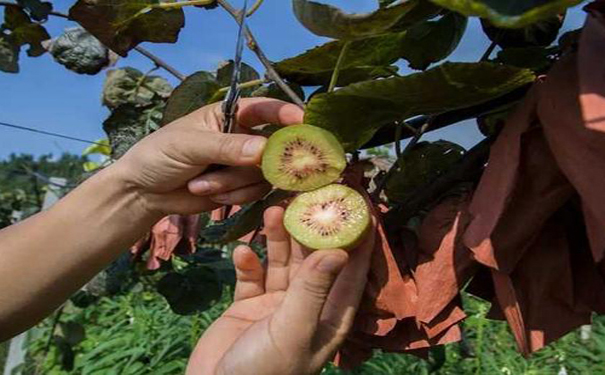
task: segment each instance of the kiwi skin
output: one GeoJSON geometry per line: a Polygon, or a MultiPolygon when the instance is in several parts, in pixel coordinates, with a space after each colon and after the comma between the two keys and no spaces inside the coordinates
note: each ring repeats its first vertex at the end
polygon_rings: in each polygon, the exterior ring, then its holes
{"type": "Polygon", "coordinates": [[[310,191],[332,183],[339,179],[346,166],[346,157],[343,147],[334,135],[327,130],[310,125],[300,124],[285,127],[273,133],[268,140],[263,154],[261,166],[265,179],[278,189],[293,191],[310,191]]]}
{"type": "Polygon", "coordinates": [[[354,248],[362,241],[371,225],[371,215],[366,200],[356,191],[343,185],[333,184],[310,192],[302,193],[292,201],[286,210],[284,218],[284,224],[287,230],[294,239],[309,249],[332,249],[339,248],[345,250],[350,250],[354,248]],[[314,222],[309,225],[310,221],[316,218],[331,220],[330,215],[337,221],[340,216],[345,217],[345,222],[337,224],[331,229],[329,223],[314,222]],[[334,215],[334,209],[340,210],[334,215]]]}

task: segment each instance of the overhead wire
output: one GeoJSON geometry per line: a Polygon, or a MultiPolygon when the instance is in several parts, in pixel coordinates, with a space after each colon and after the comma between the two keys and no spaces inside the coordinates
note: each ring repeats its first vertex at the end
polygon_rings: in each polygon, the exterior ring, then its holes
{"type": "Polygon", "coordinates": [[[14,124],[4,122],[0,121],[0,126],[27,131],[38,134],[60,138],[84,143],[97,145],[107,147],[107,145],[99,142],[84,139],[63,134],[41,130],[25,126],[14,124]]]}

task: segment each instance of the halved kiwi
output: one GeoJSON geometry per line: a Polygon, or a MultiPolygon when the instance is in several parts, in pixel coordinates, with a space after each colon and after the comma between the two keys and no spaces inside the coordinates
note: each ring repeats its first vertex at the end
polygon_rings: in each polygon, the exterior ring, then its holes
{"type": "Polygon", "coordinates": [[[310,192],[302,193],[292,201],[286,210],[284,218],[284,224],[287,230],[298,242],[311,249],[349,249],[357,245],[369,226],[370,222],[370,213],[366,202],[360,194],[351,188],[336,183],[310,192]]]}
{"type": "Polygon", "coordinates": [[[330,184],[338,179],[346,166],[345,152],[342,146],[333,134],[326,130],[318,127],[303,124],[285,127],[275,132],[268,140],[262,159],[262,168],[264,176],[271,184],[280,189],[294,191],[309,191],[330,184]]]}

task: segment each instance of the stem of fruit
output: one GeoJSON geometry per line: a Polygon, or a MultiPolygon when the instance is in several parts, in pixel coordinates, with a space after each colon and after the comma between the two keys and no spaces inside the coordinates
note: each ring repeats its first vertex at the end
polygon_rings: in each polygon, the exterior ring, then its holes
{"type": "Polygon", "coordinates": [[[260,7],[263,3],[264,0],[257,0],[254,5],[250,8],[246,16],[249,17],[253,15],[260,7]]]}
{"type": "MultiPolygon", "coordinates": [[[[274,69],[271,62],[260,47],[257,42],[249,27],[245,27],[245,31],[248,47],[251,51],[255,53],[260,61],[266,69],[268,78],[276,83],[292,100],[295,104],[304,109],[304,103],[301,99],[285,82],[274,69]]],[[[217,3],[224,9],[239,23],[240,23],[239,13],[227,0],[216,0],[217,3]]]]}
{"type": "MultiPolygon", "coordinates": [[[[248,81],[237,85],[237,88],[241,90],[241,89],[245,89],[254,87],[259,86],[268,82],[266,79],[258,79],[256,80],[248,81]]],[[[229,87],[225,87],[220,89],[217,91],[221,93],[226,93],[229,89],[229,87]]]]}
{"type": "MultiPolygon", "coordinates": [[[[182,81],[187,77],[181,73],[161,59],[145,49],[139,46],[133,48],[135,50],[154,62],[155,64],[174,76],[181,81],[182,81]]],[[[70,19],[68,15],[64,13],[58,12],[53,11],[48,14],[59,18],[70,19]]],[[[22,8],[24,8],[19,4],[6,1],[0,1],[0,6],[16,6],[22,8]]]]}
{"type": "Polygon", "coordinates": [[[343,45],[338,58],[331,78],[328,89],[327,93],[333,92],[338,82],[338,79],[340,74],[340,70],[348,49],[350,45],[350,41],[345,41],[343,45]]]}

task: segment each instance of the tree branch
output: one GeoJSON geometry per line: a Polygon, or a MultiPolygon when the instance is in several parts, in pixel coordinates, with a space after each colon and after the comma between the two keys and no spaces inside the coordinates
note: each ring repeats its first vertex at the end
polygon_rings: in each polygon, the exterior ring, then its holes
{"type": "Polygon", "coordinates": [[[264,0],[257,0],[254,5],[250,8],[246,16],[249,17],[253,15],[260,7],[263,3],[264,0]]]}
{"type": "MultiPolygon", "coordinates": [[[[134,50],[140,53],[152,61],[155,65],[160,67],[168,72],[174,76],[181,81],[182,81],[187,77],[181,73],[164,61],[150,52],[139,46],[135,46],[134,50]]],[[[49,15],[60,18],[69,19],[70,21],[69,15],[61,12],[51,11],[49,15]]],[[[20,8],[24,8],[22,6],[16,3],[11,2],[7,1],[0,1],[0,6],[16,6],[20,8]]]]}
{"type": "MultiPolygon", "coordinates": [[[[275,82],[299,107],[304,108],[304,102],[298,96],[285,82],[274,69],[271,62],[264,53],[258,44],[249,27],[246,26],[245,33],[249,49],[256,54],[258,58],[265,68],[268,78],[275,82]]],[[[217,0],[217,3],[231,15],[238,23],[240,22],[239,13],[227,0],[217,0]]]]}
{"type": "Polygon", "coordinates": [[[186,76],[178,71],[173,67],[164,61],[147,50],[140,46],[135,46],[134,49],[135,50],[155,63],[155,65],[162,68],[174,76],[181,81],[184,81],[186,78],[186,76]]]}

